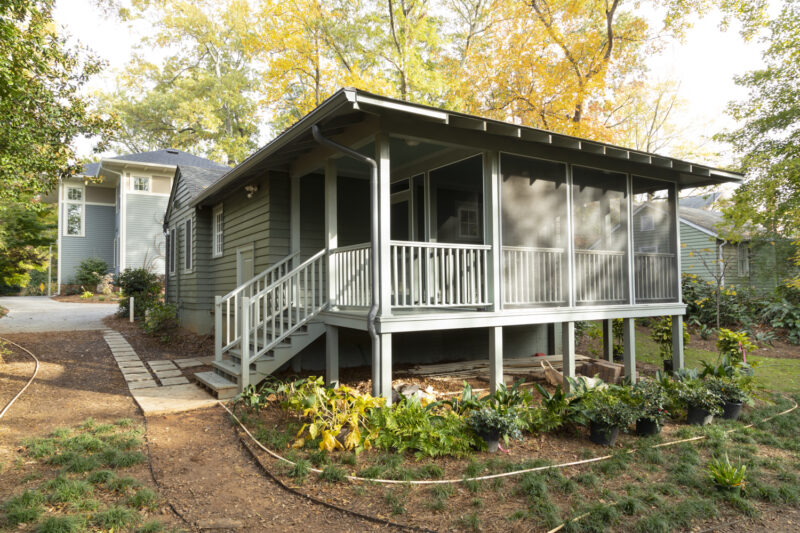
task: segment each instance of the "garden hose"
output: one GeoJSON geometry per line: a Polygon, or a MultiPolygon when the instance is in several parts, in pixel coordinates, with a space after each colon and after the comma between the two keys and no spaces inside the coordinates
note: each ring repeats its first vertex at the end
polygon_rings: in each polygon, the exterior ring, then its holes
{"type": "Polygon", "coordinates": [[[35,378],[38,372],[40,364],[38,358],[30,351],[16,343],[0,336],[0,341],[8,343],[18,348],[29,355],[35,362],[34,372],[28,381],[22,388],[7,404],[0,412],[0,420],[2,418],[14,403],[24,392],[28,388],[35,378]]]}

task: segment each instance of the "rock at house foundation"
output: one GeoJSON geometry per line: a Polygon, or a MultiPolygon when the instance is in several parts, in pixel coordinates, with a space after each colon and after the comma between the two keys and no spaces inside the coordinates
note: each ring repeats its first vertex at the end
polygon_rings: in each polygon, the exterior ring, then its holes
{"type": "Polygon", "coordinates": [[[419,398],[422,404],[432,403],[436,401],[436,391],[429,385],[425,390],[421,390],[419,386],[415,384],[408,384],[402,383],[393,388],[393,402],[397,402],[403,397],[408,398],[413,396],[419,398]]]}

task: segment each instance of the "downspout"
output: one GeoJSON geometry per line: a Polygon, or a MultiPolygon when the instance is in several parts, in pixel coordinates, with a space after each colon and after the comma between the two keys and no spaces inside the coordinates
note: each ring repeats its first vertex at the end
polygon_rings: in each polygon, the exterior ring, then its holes
{"type": "Polygon", "coordinates": [[[378,277],[379,269],[379,248],[378,244],[379,232],[379,219],[377,211],[379,202],[378,187],[378,166],[375,160],[347,147],[333,141],[322,136],[319,126],[315,124],[311,129],[314,140],[319,143],[370,166],[371,227],[371,299],[371,305],[367,317],[368,332],[372,340],[373,395],[379,395],[377,378],[378,374],[374,371],[380,367],[380,339],[376,330],[375,323],[378,313],[379,281],[378,277]]]}
{"type": "Polygon", "coordinates": [[[718,250],[719,258],[718,262],[720,270],[720,287],[723,287],[725,284],[725,262],[723,248],[727,243],[727,239],[723,239],[721,244],[719,245],[718,250]]]}

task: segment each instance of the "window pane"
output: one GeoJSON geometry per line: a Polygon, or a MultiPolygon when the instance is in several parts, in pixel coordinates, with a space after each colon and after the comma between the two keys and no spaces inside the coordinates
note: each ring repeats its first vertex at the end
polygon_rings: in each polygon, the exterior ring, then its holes
{"type": "Polygon", "coordinates": [[[670,183],[634,176],[632,181],[633,189],[633,204],[632,219],[635,277],[635,299],[636,303],[677,301],[677,266],[674,209],[673,200],[669,196],[670,183]]]}
{"type": "Polygon", "coordinates": [[[149,191],[149,187],[150,179],[146,177],[134,177],[133,180],[134,191],[149,191]]]}
{"type": "Polygon", "coordinates": [[[79,187],[67,187],[67,199],[72,200],[82,200],[83,194],[83,189],[79,187]]]}
{"type": "Polygon", "coordinates": [[[628,239],[627,208],[627,179],[625,174],[573,166],[573,204],[575,283],[575,298],[577,304],[624,303],[628,301],[628,274],[627,243],[628,239]]]}
{"type": "Polygon", "coordinates": [[[81,235],[82,217],[82,204],[67,204],[66,209],[66,223],[67,235],[81,235]]]}
{"type": "Polygon", "coordinates": [[[503,249],[503,290],[505,304],[531,306],[564,305],[566,301],[566,245],[565,238],[567,206],[566,165],[514,155],[501,154],[502,239],[503,249]]]}

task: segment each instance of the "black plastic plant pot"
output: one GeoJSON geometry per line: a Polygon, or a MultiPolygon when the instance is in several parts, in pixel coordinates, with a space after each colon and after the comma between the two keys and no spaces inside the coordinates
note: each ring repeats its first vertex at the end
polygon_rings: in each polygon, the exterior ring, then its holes
{"type": "Polygon", "coordinates": [[[491,453],[497,453],[499,446],[500,433],[495,431],[496,432],[482,432],[478,435],[487,443],[488,447],[488,451],[491,453]]]}
{"type": "Polygon", "coordinates": [[[663,366],[665,373],[671,374],[674,370],[673,361],[670,359],[664,359],[663,362],[663,366]]]}
{"type": "Polygon", "coordinates": [[[661,425],[651,419],[641,418],[636,421],[636,434],[639,436],[650,436],[654,435],[659,434],[661,430],[661,425]]]}
{"type": "Polygon", "coordinates": [[[711,424],[713,420],[713,414],[707,410],[702,408],[693,406],[689,406],[687,410],[687,420],[689,424],[701,426],[711,424]]]}
{"type": "Polygon", "coordinates": [[[593,443],[604,446],[613,446],[618,438],[619,432],[619,426],[609,426],[609,425],[590,422],[590,439],[593,443]]]}
{"type": "Polygon", "coordinates": [[[741,402],[724,402],[723,407],[723,412],[721,415],[721,419],[732,420],[737,420],[741,414],[743,405],[741,402]]]}

